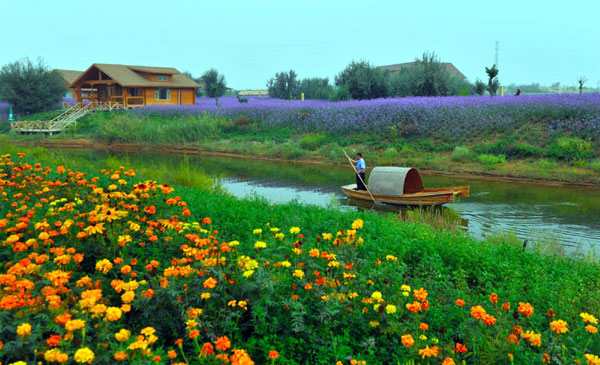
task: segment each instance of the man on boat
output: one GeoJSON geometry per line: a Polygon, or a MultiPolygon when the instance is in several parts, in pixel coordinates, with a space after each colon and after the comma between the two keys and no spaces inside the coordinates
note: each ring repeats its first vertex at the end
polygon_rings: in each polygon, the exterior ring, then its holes
{"type": "Polygon", "coordinates": [[[356,163],[356,171],[357,173],[356,178],[356,182],[357,188],[354,189],[357,190],[367,190],[365,185],[363,184],[366,180],[366,165],[361,153],[360,152],[356,154],[356,160],[352,160],[352,162],[356,163]]]}

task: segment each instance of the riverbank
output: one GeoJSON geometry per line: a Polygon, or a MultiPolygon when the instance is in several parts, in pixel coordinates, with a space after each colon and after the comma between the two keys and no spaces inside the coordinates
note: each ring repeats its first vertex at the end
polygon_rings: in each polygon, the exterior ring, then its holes
{"type": "MultiPolygon", "coordinates": [[[[422,174],[494,181],[538,184],[552,186],[568,186],[592,188],[600,188],[600,176],[596,176],[593,171],[566,165],[560,167],[556,165],[552,173],[539,171],[539,163],[532,163],[525,160],[506,162],[492,170],[475,163],[468,164],[452,161],[451,155],[443,154],[437,157],[426,155],[421,159],[417,158],[411,158],[405,159],[399,158],[392,162],[385,158],[385,151],[370,151],[369,162],[370,166],[383,165],[412,166],[418,168],[422,174]]],[[[173,145],[147,144],[127,142],[107,142],[84,138],[71,138],[64,135],[51,137],[33,136],[19,136],[15,138],[11,138],[10,142],[20,145],[60,149],[92,149],[118,151],[149,151],[163,153],[199,155],[209,155],[270,161],[291,161],[306,164],[314,164],[328,166],[346,166],[347,164],[343,156],[331,161],[331,155],[325,156],[314,154],[293,159],[282,157],[269,157],[269,153],[274,151],[258,147],[263,142],[252,142],[254,148],[249,148],[242,143],[236,144],[229,140],[219,140],[203,143],[198,146],[192,145],[173,145]],[[259,154],[253,153],[260,150],[259,154]]],[[[350,145],[348,151],[356,150],[356,146],[350,145]]],[[[340,149],[339,154],[343,155],[340,149]]]]}
{"type": "MultiPolygon", "coordinates": [[[[235,348],[244,348],[257,363],[267,363],[269,350],[278,350],[281,363],[329,364],[353,358],[371,363],[395,363],[421,359],[420,350],[431,349],[430,357],[490,363],[505,362],[509,352],[516,363],[531,363],[565,343],[564,362],[582,360],[600,346],[599,339],[579,316],[583,312],[597,316],[600,312],[600,268],[596,262],[527,252],[505,241],[477,241],[459,232],[437,231],[423,224],[403,224],[392,217],[366,212],[347,212],[292,203],[273,205],[261,199],[238,199],[205,185],[203,189],[145,183],[122,161],[112,158],[106,171],[99,173],[94,161],[79,159],[52,161],[53,155],[31,149],[23,159],[13,153],[12,161],[0,163],[4,178],[30,184],[0,184],[12,204],[0,204],[3,227],[0,264],[13,273],[23,260],[32,260],[52,247],[50,260],[38,258],[38,271],[18,274],[36,285],[25,288],[34,299],[49,294],[44,277],[54,278],[62,272],[69,272],[66,281],[61,281],[56,313],[69,313],[73,320],[84,320],[85,344],[95,352],[99,363],[109,361],[118,350],[130,358],[144,356],[134,349],[135,333],[156,336],[148,345],[153,355],[166,359],[168,349],[180,356],[198,356],[204,343],[226,335],[235,348]],[[75,308],[80,299],[89,298],[100,286],[103,303],[89,316],[75,308]],[[557,335],[550,322],[560,319],[568,322],[568,333],[557,335]],[[99,199],[119,213],[113,218],[98,203],[99,199]],[[69,300],[60,301],[61,292],[69,290],[69,300]],[[14,229],[23,230],[23,236],[11,237],[14,229]],[[120,331],[123,327],[131,332],[131,340],[120,331]],[[37,227],[30,232],[22,228],[23,224],[37,227]],[[199,323],[208,331],[194,332],[199,323]],[[456,351],[458,342],[467,352],[456,351]],[[125,308],[117,318],[115,308],[125,308]],[[172,345],[181,337],[182,347],[172,345]]],[[[7,308],[1,327],[7,331],[28,322],[31,334],[4,343],[3,359],[35,361],[47,348],[42,333],[67,334],[42,305],[7,308]]],[[[69,332],[76,340],[64,343],[60,350],[72,355],[82,334],[76,329],[69,332]]]]}

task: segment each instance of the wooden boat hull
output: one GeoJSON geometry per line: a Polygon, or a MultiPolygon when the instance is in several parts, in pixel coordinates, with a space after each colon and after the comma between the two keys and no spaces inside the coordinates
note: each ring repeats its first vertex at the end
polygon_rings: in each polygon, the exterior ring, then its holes
{"type": "MultiPolygon", "coordinates": [[[[405,194],[401,196],[383,196],[373,195],[376,201],[390,204],[403,205],[426,206],[433,206],[442,205],[453,201],[455,197],[467,197],[469,194],[469,186],[461,186],[456,187],[425,189],[419,192],[411,194],[405,194]]],[[[346,196],[357,199],[372,201],[371,197],[367,191],[353,190],[356,188],[356,184],[352,184],[341,187],[346,196]]]]}

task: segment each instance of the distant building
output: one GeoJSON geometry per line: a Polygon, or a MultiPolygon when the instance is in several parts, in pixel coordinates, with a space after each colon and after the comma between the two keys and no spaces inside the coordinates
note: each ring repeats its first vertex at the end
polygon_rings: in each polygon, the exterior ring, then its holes
{"type": "Polygon", "coordinates": [[[195,90],[201,87],[199,84],[174,68],[162,67],[137,66],[113,64],[94,64],[80,74],[69,86],[74,90],[79,103],[85,99],[96,102],[107,102],[116,103],[125,107],[152,105],[172,105],[195,104],[195,90]],[[86,96],[84,92],[86,87],[94,91],[86,96]]]}
{"type": "Polygon", "coordinates": [[[268,90],[264,89],[266,90],[240,90],[239,93],[240,96],[268,96],[269,94],[268,90]]]}
{"type": "MultiPolygon", "coordinates": [[[[418,63],[418,61],[414,61],[412,62],[408,62],[396,64],[391,65],[379,66],[377,68],[385,71],[391,74],[396,74],[401,73],[403,69],[407,69],[415,67],[418,63]]],[[[466,80],[466,76],[460,71],[451,63],[447,62],[442,62],[442,64],[446,70],[449,74],[466,80]]]]}

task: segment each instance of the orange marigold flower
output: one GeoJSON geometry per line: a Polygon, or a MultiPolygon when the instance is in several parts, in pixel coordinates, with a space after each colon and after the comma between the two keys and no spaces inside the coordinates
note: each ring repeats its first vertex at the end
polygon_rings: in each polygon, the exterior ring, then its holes
{"type": "Polygon", "coordinates": [[[460,307],[464,306],[465,302],[465,301],[461,299],[457,299],[456,301],[456,305],[460,307]]]}
{"type": "Polygon", "coordinates": [[[475,306],[471,308],[471,316],[474,318],[479,319],[483,319],[483,317],[486,313],[485,309],[483,307],[479,306],[475,306]]]}
{"type": "Polygon", "coordinates": [[[273,360],[279,358],[279,353],[275,350],[270,350],[269,355],[268,353],[268,358],[273,359],[273,360]]]}
{"type": "Polygon", "coordinates": [[[511,307],[509,302],[504,302],[506,303],[503,303],[501,308],[503,308],[501,309],[507,312],[509,311],[511,307]]]}
{"type": "Polygon", "coordinates": [[[409,347],[413,346],[415,341],[411,334],[409,334],[401,336],[401,341],[404,346],[409,347]]]}
{"type": "Polygon", "coordinates": [[[209,278],[205,280],[203,284],[204,288],[211,289],[215,288],[217,284],[217,280],[215,278],[209,277],[209,278]]]}
{"type": "Polygon", "coordinates": [[[519,303],[518,311],[524,316],[532,316],[534,309],[531,305],[532,304],[520,302],[519,303]]]}
{"type": "Polygon", "coordinates": [[[189,332],[189,336],[192,340],[193,339],[199,336],[199,330],[195,329],[189,332]]]}
{"type": "Polygon", "coordinates": [[[223,336],[225,337],[217,337],[217,339],[215,343],[217,350],[224,351],[225,351],[231,347],[231,343],[227,336],[223,336]]]}
{"type": "Polygon", "coordinates": [[[406,304],[406,308],[411,312],[416,313],[416,312],[420,312],[422,309],[421,303],[420,303],[416,301],[415,302],[406,304]]]}
{"type": "Polygon", "coordinates": [[[455,361],[451,358],[445,358],[443,362],[442,361],[442,365],[456,365],[455,361]]]}
{"type": "Polygon", "coordinates": [[[127,359],[127,355],[124,351],[120,351],[116,353],[115,352],[114,356],[113,356],[115,360],[120,361],[125,360],[127,359]]]}
{"type": "Polygon", "coordinates": [[[167,354],[170,359],[173,359],[177,357],[177,353],[173,350],[169,350],[167,354]]]}
{"type": "Polygon", "coordinates": [[[482,321],[487,325],[491,325],[495,324],[496,320],[497,319],[493,316],[488,314],[484,314],[482,318],[482,321]]]}
{"type": "Polygon", "coordinates": [[[51,335],[46,341],[47,345],[51,347],[57,347],[59,344],[62,337],[62,336],[58,334],[59,335],[51,335]]]}
{"type": "Polygon", "coordinates": [[[456,343],[455,346],[455,352],[458,353],[465,353],[467,352],[467,348],[466,345],[458,343],[456,343]]]}
{"type": "Polygon", "coordinates": [[[423,288],[421,288],[417,290],[414,290],[414,297],[420,301],[422,302],[425,301],[428,295],[428,291],[423,288]]]}
{"type": "Polygon", "coordinates": [[[495,303],[499,302],[498,301],[498,297],[496,293],[492,293],[489,299],[490,299],[490,302],[495,303]]]}
{"type": "Polygon", "coordinates": [[[423,331],[427,331],[429,327],[426,323],[420,323],[420,324],[419,328],[423,331]]]}
{"type": "Polygon", "coordinates": [[[418,352],[422,357],[423,360],[426,357],[437,357],[438,355],[439,348],[436,346],[431,347],[431,349],[427,344],[426,347],[424,349],[420,349],[418,352]]]}
{"type": "Polygon", "coordinates": [[[205,342],[201,350],[199,357],[206,357],[214,354],[214,349],[213,345],[209,342],[205,342]]]}
{"type": "Polygon", "coordinates": [[[157,362],[159,362],[161,359],[161,357],[157,355],[153,357],[152,360],[152,361],[157,362]]]}
{"type": "Polygon", "coordinates": [[[586,325],[585,327],[586,331],[592,334],[594,334],[598,332],[598,328],[592,325],[586,325]]]}
{"type": "Polygon", "coordinates": [[[567,322],[562,320],[554,320],[556,321],[552,321],[550,324],[551,329],[558,334],[566,333],[568,330],[567,326],[567,322]]]}

